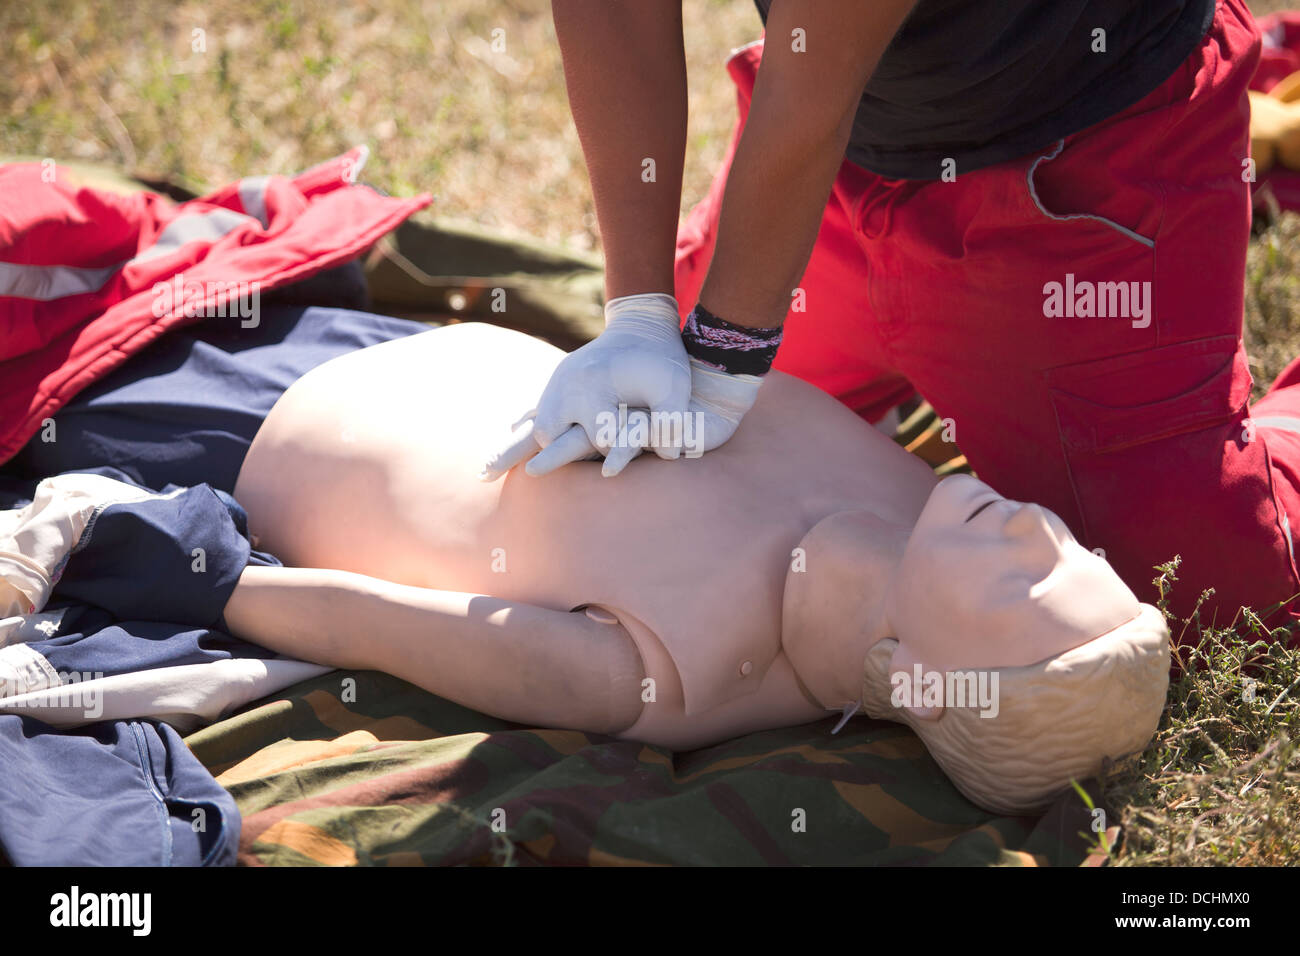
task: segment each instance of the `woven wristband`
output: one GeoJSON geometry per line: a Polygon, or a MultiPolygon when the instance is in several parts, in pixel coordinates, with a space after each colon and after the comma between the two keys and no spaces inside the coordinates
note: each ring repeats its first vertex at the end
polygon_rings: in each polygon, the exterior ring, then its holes
{"type": "Polygon", "coordinates": [[[744,327],[721,319],[697,303],[688,316],[682,331],[683,343],[688,354],[707,366],[732,374],[764,375],[770,370],[783,335],[782,327],[767,329],[744,327]]]}

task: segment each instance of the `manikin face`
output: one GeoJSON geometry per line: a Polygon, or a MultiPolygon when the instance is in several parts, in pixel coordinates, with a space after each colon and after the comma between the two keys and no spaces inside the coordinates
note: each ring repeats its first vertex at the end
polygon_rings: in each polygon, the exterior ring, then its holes
{"type": "Polygon", "coordinates": [[[942,480],[932,493],[905,548],[888,601],[887,617],[900,646],[892,670],[909,670],[918,662],[926,672],[1031,665],[1087,642],[1136,617],[1141,607],[1135,596],[1101,557],[1081,547],[1058,516],[1040,506],[1007,500],[973,477],[958,474],[942,480]]]}

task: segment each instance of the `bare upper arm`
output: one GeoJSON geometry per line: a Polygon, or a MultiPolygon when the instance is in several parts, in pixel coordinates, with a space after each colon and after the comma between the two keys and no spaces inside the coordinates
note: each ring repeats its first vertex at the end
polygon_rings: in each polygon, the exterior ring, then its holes
{"type": "Polygon", "coordinates": [[[754,92],[754,109],[762,109],[764,100],[791,101],[798,109],[785,111],[794,121],[835,125],[851,123],[863,91],[889,43],[915,5],[916,0],[825,0],[814,3],[791,0],[773,0],[766,22],[766,40],[754,92]]]}

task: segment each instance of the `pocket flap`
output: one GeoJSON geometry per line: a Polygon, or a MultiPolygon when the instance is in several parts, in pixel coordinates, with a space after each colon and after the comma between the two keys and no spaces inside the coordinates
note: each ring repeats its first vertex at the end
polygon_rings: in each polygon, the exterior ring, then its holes
{"type": "Polygon", "coordinates": [[[1070,452],[1105,452],[1222,423],[1245,414],[1252,385],[1246,354],[1236,336],[1219,336],[1051,369],[1046,375],[1063,442],[1070,452]]]}

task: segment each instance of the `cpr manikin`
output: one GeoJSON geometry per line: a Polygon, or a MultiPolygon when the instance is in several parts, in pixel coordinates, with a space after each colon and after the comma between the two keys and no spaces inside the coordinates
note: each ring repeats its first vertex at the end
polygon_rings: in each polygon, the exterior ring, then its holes
{"type": "Polygon", "coordinates": [[[279,400],[253,441],[235,489],[258,543],[290,567],[248,567],[225,610],[226,623],[239,636],[294,657],[339,667],[382,669],[463,705],[518,722],[598,732],[681,750],[853,710],[913,727],[954,783],[975,802],[1000,813],[1032,810],[1109,759],[1143,748],[1156,728],[1167,686],[1167,632],[1159,612],[1139,602],[1102,559],[1078,545],[1059,518],[1039,507],[1007,501],[968,475],[937,481],[929,469],[820,390],[774,371],[731,441],[701,457],[668,461],[642,454],[615,480],[602,478],[600,462],[580,461],[539,478],[514,470],[494,484],[477,480],[483,461],[511,435],[503,426],[539,394],[563,352],[527,336],[487,325],[462,323],[336,357],[301,378],[279,400]]]}

